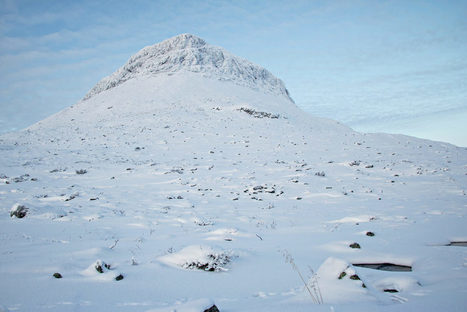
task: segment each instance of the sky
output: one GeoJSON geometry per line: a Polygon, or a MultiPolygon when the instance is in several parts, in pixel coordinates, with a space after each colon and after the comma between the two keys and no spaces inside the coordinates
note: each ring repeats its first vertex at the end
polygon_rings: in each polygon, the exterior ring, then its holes
{"type": "Polygon", "coordinates": [[[400,133],[467,146],[467,1],[405,1],[350,0],[342,1],[260,1],[208,1],[108,0],[104,1],[0,0],[0,133],[22,129],[79,101],[99,80],[115,71],[142,48],[182,33],[191,33],[265,68],[284,81],[296,104],[311,114],[340,121],[359,131],[400,133]]]}

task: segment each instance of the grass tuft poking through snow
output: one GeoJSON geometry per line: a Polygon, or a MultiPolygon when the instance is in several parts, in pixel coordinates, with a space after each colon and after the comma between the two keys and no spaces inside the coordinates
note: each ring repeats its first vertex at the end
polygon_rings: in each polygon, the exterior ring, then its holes
{"type": "Polygon", "coordinates": [[[311,274],[312,272],[312,277],[310,278],[308,282],[306,282],[304,278],[299,269],[295,263],[294,259],[290,253],[286,250],[282,251],[286,261],[286,262],[291,264],[292,268],[296,271],[305,287],[312,299],[315,304],[324,304],[323,299],[321,293],[321,292],[318,281],[318,277],[312,269],[313,268],[309,267],[311,274]]]}

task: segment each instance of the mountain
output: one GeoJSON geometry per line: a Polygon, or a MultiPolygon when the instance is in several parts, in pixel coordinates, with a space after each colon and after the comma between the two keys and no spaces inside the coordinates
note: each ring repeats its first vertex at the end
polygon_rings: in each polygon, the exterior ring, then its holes
{"type": "Polygon", "coordinates": [[[183,34],[145,48],[130,58],[128,62],[116,72],[100,81],[83,99],[87,99],[99,93],[117,86],[126,81],[138,77],[145,77],[161,73],[175,73],[184,71],[202,73],[206,77],[214,77],[215,79],[231,81],[237,84],[269,91],[275,94],[288,96],[288,92],[282,82],[265,69],[231,54],[223,49],[209,45],[202,39],[190,34],[183,34]]]}
{"type": "Polygon", "coordinates": [[[99,82],[76,104],[24,130],[0,136],[0,235],[2,256],[0,260],[0,309],[27,311],[203,311],[215,304],[221,311],[300,311],[336,309],[350,311],[375,310],[462,310],[466,303],[463,294],[467,279],[465,267],[467,232],[466,221],[467,149],[401,135],[359,133],[335,121],[311,116],[296,107],[283,82],[261,67],[186,33],[141,50],[117,71],[99,82]]]}

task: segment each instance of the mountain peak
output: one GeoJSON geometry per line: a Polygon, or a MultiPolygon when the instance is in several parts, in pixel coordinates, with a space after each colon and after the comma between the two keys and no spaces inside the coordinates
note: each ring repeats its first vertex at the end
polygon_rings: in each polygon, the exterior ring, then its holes
{"type": "Polygon", "coordinates": [[[239,57],[233,55],[222,48],[210,45],[200,38],[191,34],[181,34],[158,43],[144,48],[130,58],[126,64],[111,75],[103,79],[90,90],[82,100],[86,100],[97,94],[117,86],[132,78],[148,76],[166,73],[172,74],[186,71],[190,72],[201,73],[206,77],[233,82],[237,84],[266,92],[285,96],[290,99],[289,94],[282,81],[263,68],[239,57]]]}
{"type": "Polygon", "coordinates": [[[160,43],[161,45],[163,44],[167,46],[169,46],[175,49],[197,48],[199,48],[206,45],[207,43],[203,39],[196,36],[188,33],[184,33],[173,37],[166,40],[160,43]]]}

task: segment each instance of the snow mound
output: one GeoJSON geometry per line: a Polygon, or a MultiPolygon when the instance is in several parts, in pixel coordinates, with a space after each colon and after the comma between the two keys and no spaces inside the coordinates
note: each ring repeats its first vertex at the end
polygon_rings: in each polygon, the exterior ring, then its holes
{"type": "Polygon", "coordinates": [[[411,277],[403,276],[397,276],[395,277],[387,277],[382,279],[378,281],[374,284],[375,288],[382,291],[394,290],[398,292],[409,291],[414,289],[418,289],[420,287],[420,283],[415,279],[411,277]]]}
{"type": "Polygon", "coordinates": [[[279,95],[283,95],[290,99],[289,94],[283,82],[265,69],[246,60],[235,56],[221,48],[209,45],[202,39],[190,34],[181,34],[157,44],[144,48],[130,58],[125,65],[109,76],[104,78],[93,87],[85,96],[83,100],[86,100],[97,94],[117,86],[128,80],[137,77],[154,75],[162,73],[171,73],[187,71],[201,73],[205,76],[222,80],[232,81],[240,85],[279,95]]]}
{"type": "Polygon", "coordinates": [[[213,306],[214,304],[213,300],[209,299],[206,299],[202,298],[204,299],[191,300],[186,302],[180,303],[162,308],[152,309],[151,309],[146,312],[171,312],[175,311],[180,312],[201,312],[206,310],[213,306]]]}
{"type": "Polygon", "coordinates": [[[333,257],[328,257],[317,271],[317,282],[323,298],[324,303],[336,303],[353,302],[368,299],[368,292],[365,285],[360,279],[351,265],[342,259],[338,259],[333,257]]]}
{"type": "Polygon", "coordinates": [[[119,274],[113,270],[110,265],[99,259],[98,259],[87,268],[81,272],[81,275],[97,281],[113,281],[119,274]]]}

